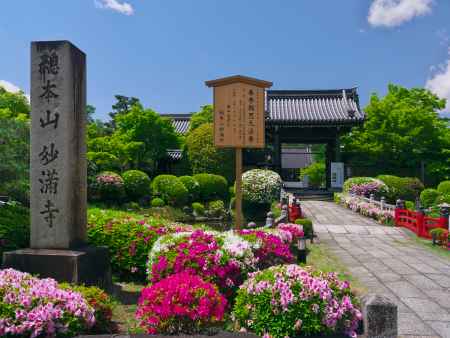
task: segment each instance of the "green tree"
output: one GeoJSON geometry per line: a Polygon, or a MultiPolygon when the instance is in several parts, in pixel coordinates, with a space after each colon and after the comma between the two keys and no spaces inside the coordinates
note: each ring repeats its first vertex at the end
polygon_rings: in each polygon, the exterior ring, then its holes
{"type": "Polygon", "coordinates": [[[384,98],[380,98],[377,94],[373,94],[365,111],[367,115],[365,125],[351,130],[353,131],[341,139],[346,152],[355,153],[369,165],[374,164],[381,165],[384,173],[394,173],[401,168],[419,168],[422,160],[427,164],[427,174],[435,179],[442,179],[450,174],[450,167],[446,163],[450,149],[449,123],[440,117],[438,111],[445,107],[445,100],[440,99],[428,90],[419,88],[408,89],[390,84],[388,88],[388,93],[384,98]]]}
{"type": "Polygon", "coordinates": [[[308,175],[309,185],[315,188],[320,188],[325,186],[326,182],[326,173],[325,162],[321,161],[323,162],[315,162],[304,168],[300,169],[300,179],[302,179],[303,180],[306,175],[307,177],[308,175]]]}
{"type": "Polygon", "coordinates": [[[194,174],[203,173],[208,173],[222,175],[230,182],[234,182],[234,156],[232,150],[219,149],[214,146],[213,137],[213,127],[212,123],[205,123],[192,131],[190,131],[186,139],[186,151],[192,170],[194,174]]]}
{"type": "Polygon", "coordinates": [[[127,114],[131,110],[134,105],[138,106],[142,109],[142,106],[139,99],[134,97],[129,97],[121,95],[115,95],[116,103],[112,105],[112,112],[108,113],[111,119],[109,123],[108,121],[108,125],[111,129],[115,129],[115,120],[117,115],[127,114]]]}
{"type": "Polygon", "coordinates": [[[190,125],[190,131],[194,130],[203,124],[208,123],[212,123],[214,114],[212,105],[204,105],[206,106],[202,106],[200,111],[193,114],[191,118],[190,125]]]}
{"type": "Polygon", "coordinates": [[[8,92],[4,88],[0,86],[0,116],[4,117],[15,118],[19,117],[22,119],[28,119],[30,115],[31,108],[28,102],[27,98],[22,91],[15,93],[8,92]]]}

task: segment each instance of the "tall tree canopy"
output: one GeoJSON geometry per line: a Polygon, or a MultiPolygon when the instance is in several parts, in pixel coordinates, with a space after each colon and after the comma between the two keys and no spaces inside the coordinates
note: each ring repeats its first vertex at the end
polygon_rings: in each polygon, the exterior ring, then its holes
{"type": "Polygon", "coordinates": [[[28,119],[30,114],[31,109],[27,98],[23,92],[14,93],[6,91],[7,90],[0,86],[0,115],[4,117],[9,117],[13,118],[28,119]]]}
{"type": "Polygon", "coordinates": [[[373,94],[365,111],[367,115],[365,124],[355,129],[341,140],[346,152],[354,152],[361,155],[361,159],[373,163],[382,164],[387,171],[394,172],[398,168],[419,168],[422,160],[426,163],[428,175],[440,175],[439,180],[450,174],[448,165],[443,166],[448,159],[448,152],[450,148],[449,135],[450,131],[448,122],[440,117],[438,111],[445,107],[445,100],[440,99],[428,90],[419,88],[407,89],[400,86],[389,84],[387,96],[380,98],[377,94],[373,94]]]}
{"type": "Polygon", "coordinates": [[[190,131],[194,130],[203,124],[208,123],[212,123],[213,121],[213,106],[211,105],[204,105],[206,106],[202,106],[200,111],[193,114],[191,118],[190,125],[190,131]]]}

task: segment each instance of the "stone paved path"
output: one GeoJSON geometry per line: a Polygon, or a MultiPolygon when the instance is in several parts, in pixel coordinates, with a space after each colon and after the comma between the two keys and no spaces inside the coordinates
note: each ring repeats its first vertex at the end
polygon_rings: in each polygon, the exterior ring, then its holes
{"type": "Polygon", "coordinates": [[[318,235],[320,242],[325,244],[339,257],[343,264],[347,265],[351,273],[372,293],[377,293],[386,295],[398,304],[399,322],[399,335],[403,337],[435,337],[450,338],[450,261],[427,250],[416,243],[409,237],[403,229],[383,226],[369,219],[331,202],[315,201],[304,201],[302,205],[305,212],[314,222],[314,228],[318,235]]]}

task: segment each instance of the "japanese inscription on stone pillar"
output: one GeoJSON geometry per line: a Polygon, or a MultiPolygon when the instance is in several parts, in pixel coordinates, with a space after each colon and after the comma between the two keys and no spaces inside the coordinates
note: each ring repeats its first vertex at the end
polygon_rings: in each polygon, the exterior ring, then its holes
{"type": "Polygon", "coordinates": [[[32,109],[31,124],[31,247],[42,249],[69,249],[82,244],[85,240],[86,226],[86,163],[85,126],[86,80],[85,54],[67,41],[31,42],[31,101],[32,109]]]}

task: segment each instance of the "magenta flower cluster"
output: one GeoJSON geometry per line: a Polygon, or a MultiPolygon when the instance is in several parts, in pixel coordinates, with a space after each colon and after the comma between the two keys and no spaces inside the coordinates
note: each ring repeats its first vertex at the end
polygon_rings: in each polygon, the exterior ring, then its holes
{"type": "Polygon", "coordinates": [[[43,336],[47,337],[66,336],[74,336],[87,330],[95,324],[94,310],[79,293],[58,288],[57,282],[52,279],[39,279],[25,273],[11,269],[0,270],[0,309],[2,315],[0,319],[0,336],[16,336],[33,338],[43,336]]]}
{"type": "Polygon", "coordinates": [[[302,268],[296,265],[274,266],[266,270],[250,274],[250,278],[241,286],[233,311],[233,317],[237,326],[245,330],[250,330],[259,335],[263,335],[267,337],[278,337],[310,335],[322,333],[345,333],[351,337],[356,337],[356,330],[362,317],[361,313],[354,303],[348,282],[339,280],[335,273],[326,274],[302,268]],[[273,317],[271,321],[266,320],[273,317]]]}
{"type": "Polygon", "coordinates": [[[281,264],[291,263],[295,260],[290,250],[290,246],[281,239],[281,237],[262,230],[244,229],[237,232],[243,237],[243,238],[250,241],[254,241],[254,237],[263,244],[255,250],[254,254],[258,262],[258,268],[263,269],[270,266],[281,264]]]}
{"type": "Polygon", "coordinates": [[[184,272],[172,275],[144,289],[138,303],[137,317],[141,322],[141,326],[145,327],[150,335],[162,332],[172,334],[180,333],[189,334],[201,332],[202,329],[205,329],[220,323],[223,318],[227,304],[226,300],[218,291],[216,286],[208,282],[203,281],[199,276],[193,275],[187,272],[184,272]]]}
{"type": "Polygon", "coordinates": [[[238,285],[242,283],[243,279],[242,272],[239,263],[235,260],[223,256],[219,250],[220,246],[214,235],[208,234],[201,230],[196,230],[168,247],[167,250],[171,254],[159,256],[151,266],[151,282],[155,283],[170,275],[182,272],[189,273],[203,277],[206,280],[214,282],[227,295],[231,295],[238,285]]]}
{"type": "Polygon", "coordinates": [[[299,239],[304,237],[304,234],[303,227],[300,225],[292,223],[280,223],[277,227],[278,233],[280,234],[281,238],[284,242],[293,245],[291,244],[296,244],[299,239]]]}

